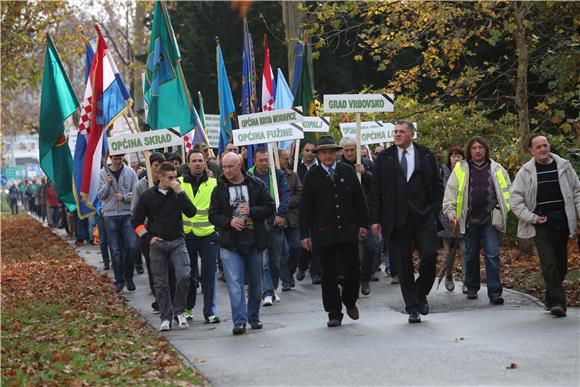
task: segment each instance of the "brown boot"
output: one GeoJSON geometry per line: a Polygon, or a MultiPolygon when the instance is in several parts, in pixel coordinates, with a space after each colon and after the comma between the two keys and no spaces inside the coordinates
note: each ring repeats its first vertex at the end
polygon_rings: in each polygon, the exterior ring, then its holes
{"type": "Polygon", "coordinates": [[[350,308],[347,308],[347,315],[353,320],[358,320],[359,318],[359,311],[357,307],[358,306],[354,306],[350,308]]]}

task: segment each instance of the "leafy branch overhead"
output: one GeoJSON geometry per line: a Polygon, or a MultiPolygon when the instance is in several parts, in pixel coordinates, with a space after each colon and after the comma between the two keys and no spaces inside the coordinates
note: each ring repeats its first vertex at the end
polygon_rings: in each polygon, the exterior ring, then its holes
{"type": "Polygon", "coordinates": [[[483,109],[494,118],[507,112],[518,113],[519,108],[515,104],[518,55],[515,39],[518,33],[523,34],[528,55],[527,84],[529,95],[531,129],[552,129],[565,134],[580,130],[578,119],[578,46],[579,4],[572,2],[537,2],[524,3],[484,2],[316,2],[304,8],[307,15],[304,26],[312,40],[314,50],[323,55],[345,45],[351,47],[354,61],[372,60],[377,71],[386,73],[385,84],[374,84],[375,89],[414,96],[422,102],[437,104],[463,104],[472,111],[483,109]],[[524,21],[518,26],[517,17],[524,21]]]}

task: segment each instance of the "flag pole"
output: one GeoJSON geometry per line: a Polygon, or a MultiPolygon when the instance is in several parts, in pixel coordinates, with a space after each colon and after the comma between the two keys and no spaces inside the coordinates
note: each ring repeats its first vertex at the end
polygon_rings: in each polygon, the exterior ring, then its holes
{"type": "Polygon", "coordinates": [[[276,207],[276,211],[277,211],[280,204],[280,201],[278,189],[276,172],[276,168],[273,155],[273,148],[272,144],[268,144],[267,149],[268,149],[269,159],[270,172],[272,179],[272,181],[275,205],[276,207]]]}
{"type": "MultiPolygon", "coordinates": [[[[362,163],[361,162],[361,113],[356,113],[356,161],[357,165],[362,163]]],[[[358,175],[359,182],[362,181],[362,177],[361,173],[357,172],[357,177],[358,175]]]]}
{"type": "Polygon", "coordinates": [[[294,172],[298,173],[299,156],[300,148],[300,144],[301,140],[300,139],[296,139],[295,141],[294,158],[294,172]]]}
{"type": "MultiPolygon", "coordinates": [[[[150,189],[154,185],[151,167],[150,158],[151,152],[148,150],[143,151],[146,166],[148,182],[148,186],[150,189]]],[[[132,133],[136,133],[140,132],[140,128],[136,117],[131,106],[133,102],[131,99],[125,101],[127,107],[127,111],[128,111],[133,123],[134,128],[129,127],[132,133]]]]}

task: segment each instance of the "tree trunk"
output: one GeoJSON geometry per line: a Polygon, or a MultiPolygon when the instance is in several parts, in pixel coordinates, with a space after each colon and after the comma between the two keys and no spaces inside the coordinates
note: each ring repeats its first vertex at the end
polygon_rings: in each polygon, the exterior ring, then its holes
{"type": "Polygon", "coordinates": [[[135,4],[135,14],[133,24],[133,35],[135,39],[133,43],[133,49],[135,60],[132,67],[130,65],[131,78],[135,82],[132,84],[134,101],[134,112],[141,123],[145,122],[142,80],[141,73],[145,68],[146,59],[143,63],[140,59],[141,59],[145,53],[144,50],[147,43],[145,40],[145,27],[144,23],[145,15],[145,9],[143,3],[138,0],[135,4]]]}
{"type": "Polygon", "coordinates": [[[529,111],[528,102],[528,84],[527,79],[529,59],[529,54],[528,45],[526,37],[526,29],[524,23],[524,17],[528,5],[514,0],[513,4],[516,27],[514,30],[514,39],[516,44],[517,54],[517,61],[518,65],[517,69],[516,92],[515,100],[518,111],[519,128],[522,153],[527,151],[525,143],[530,131],[529,111]]]}
{"type": "Polygon", "coordinates": [[[302,2],[286,1],[282,1],[281,4],[282,5],[283,19],[285,30],[286,39],[288,43],[288,47],[287,51],[288,55],[288,81],[291,88],[294,81],[294,72],[295,50],[296,43],[299,38],[298,33],[299,26],[303,19],[303,13],[297,8],[302,2]]]}
{"type": "MultiPolygon", "coordinates": [[[[529,6],[518,1],[514,1],[513,4],[516,27],[514,30],[514,39],[516,44],[518,65],[517,69],[516,92],[515,100],[518,111],[519,128],[522,160],[527,152],[526,141],[530,133],[529,109],[528,104],[528,84],[527,79],[529,59],[529,55],[528,44],[526,36],[526,28],[524,24],[525,14],[529,6]]],[[[519,251],[524,254],[534,255],[534,245],[532,239],[518,239],[518,245],[519,251]]]]}

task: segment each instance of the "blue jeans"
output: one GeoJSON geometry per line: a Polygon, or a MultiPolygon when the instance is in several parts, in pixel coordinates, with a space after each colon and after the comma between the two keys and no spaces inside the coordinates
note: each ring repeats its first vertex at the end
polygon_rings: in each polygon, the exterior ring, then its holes
{"type": "Polygon", "coordinates": [[[293,283],[293,276],[298,264],[298,261],[301,253],[300,236],[299,227],[289,227],[283,230],[284,232],[288,246],[288,249],[284,249],[280,263],[280,277],[284,285],[293,283]]]}
{"type": "Polygon", "coordinates": [[[479,291],[480,287],[480,255],[481,241],[483,245],[485,259],[488,295],[490,299],[494,299],[502,295],[502,286],[500,278],[500,260],[499,256],[500,244],[500,232],[489,223],[483,225],[469,224],[464,237],[465,249],[465,284],[469,290],[479,291]]]}
{"type": "Polygon", "coordinates": [[[269,243],[268,249],[263,255],[263,297],[274,295],[274,291],[278,288],[280,276],[280,258],[282,254],[284,239],[283,229],[267,225],[266,229],[268,233],[269,243]]]}
{"type": "Polygon", "coordinates": [[[88,225],[88,219],[80,219],[76,211],[72,214],[74,214],[75,220],[75,226],[76,240],[79,241],[88,241],[90,240],[89,236],[88,225]]]}
{"type": "Polygon", "coordinates": [[[59,228],[60,222],[60,213],[61,211],[59,207],[50,207],[50,215],[53,229],[54,228],[59,228]]]}
{"type": "Polygon", "coordinates": [[[95,214],[94,218],[98,229],[99,235],[99,245],[102,257],[104,263],[108,265],[110,261],[109,248],[107,233],[105,228],[104,219],[101,215],[95,214]]]}
{"type": "Polygon", "coordinates": [[[111,252],[111,258],[116,284],[124,284],[126,278],[133,278],[134,258],[136,254],[140,254],[137,236],[130,222],[131,215],[121,215],[119,216],[108,216],[104,217],[105,227],[111,252]]]}
{"type": "Polygon", "coordinates": [[[230,250],[224,248],[220,248],[220,255],[224,269],[224,273],[229,294],[231,306],[232,318],[234,325],[244,325],[250,320],[259,320],[259,313],[262,296],[262,256],[264,252],[259,253],[254,249],[248,256],[242,256],[238,252],[230,250]],[[248,301],[247,306],[244,288],[244,272],[247,272],[248,286],[248,301]]]}

